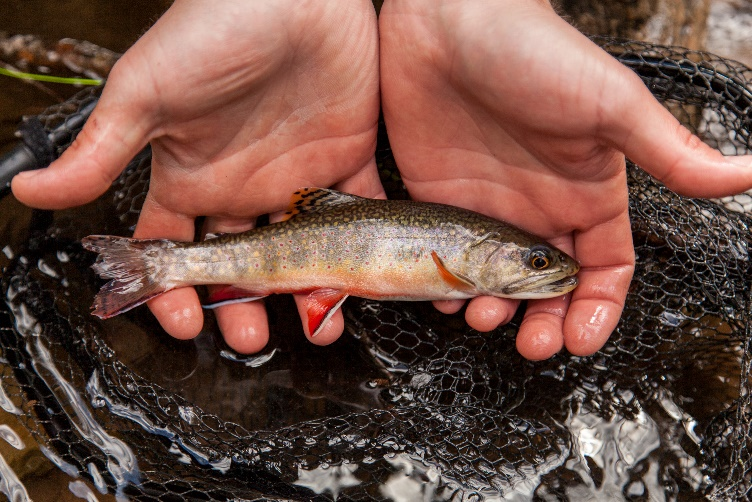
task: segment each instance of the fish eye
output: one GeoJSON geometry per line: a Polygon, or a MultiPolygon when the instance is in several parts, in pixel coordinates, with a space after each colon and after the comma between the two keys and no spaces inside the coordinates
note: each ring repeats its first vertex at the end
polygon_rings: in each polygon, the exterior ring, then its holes
{"type": "Polygon", "coordinates": [[[531,267],[537,270],[545,270],[550,266],[552,261],[551,256],[547,249],[543,248],[533,248],[530,253],[528,257],[528,261],[531,267]]]}

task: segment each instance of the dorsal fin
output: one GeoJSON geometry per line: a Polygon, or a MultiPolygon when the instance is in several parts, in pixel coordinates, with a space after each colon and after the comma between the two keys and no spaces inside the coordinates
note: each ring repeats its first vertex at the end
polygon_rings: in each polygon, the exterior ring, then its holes
{"type": "Polygon", "coordinates": [[[284,221],[297,215],[307,213],[324,211],[334,206],[342,204],[355,202],[363,199],[360,197],[329,189],[310,187],[300,189],[293,193],[288,210],[285,214],[284,221]]]}

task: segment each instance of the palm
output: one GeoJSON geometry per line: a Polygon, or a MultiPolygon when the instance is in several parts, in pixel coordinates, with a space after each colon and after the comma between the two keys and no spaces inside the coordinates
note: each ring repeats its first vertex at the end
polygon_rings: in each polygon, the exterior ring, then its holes
{"type": "MultiPolygon", "coordinates": [[[[514,223],[542,236],[575,256],[581,262],[580,283],[569,306],[569,298],[530,302],[517,342],[523,355],[536,359],[550,356],[565,344],[574,353],[591,353],[601,346],[620,316],[634,262],[629,226],[624,157],[601,132],[604,110],[612,106],[607,91],[614,76],[631,81],[635,77],[576,33],[552,12],[538,4],[505,5],[505,12],[491,13],[488,5],[476,10],[467,5],[422,6],[418,3],[392,2],[385,7],[380,22],[382,41],[382,89],[384,111],[392,147],[409,191],[414,198],[444,202],[474,209],[514,223]],[[527,11],[536,15],[536,24],[519,23],[527,11]],[[546,38],[560,50],[545,55],[546,38]],[[418,44],[415,51],[399,51],[398,46],[418,44]],[[510,7],[519,9],[517,15],[509,13],[510,7]]],[[[510,318],[517,303],[485,298],[472,301],[465,315],[472,326],[485,331],[510,318]]],[[[444,306],[449,311],[459,306],[444,306]]]]}
{"type": "Polygon", "coordinates": [[[375,39],[364,47],[347,47],[374,30],[363,15],[357,17],[345,9],[331,9],[316,3],[304,9],[292,1],[286,10],[276,1],[273,7],[256,2],[242,8],[242,20],[232,8],[214,9],[211,23],[196,25],[191,17],[182,16],[180,10],[170,12],[159,21],[166,26],[148,33],[127,57],[113,78],[136,71],[145,60],[165,62],[146,89],[160,96],[153,143],[155,166],[151,197],[163,207],[180,214],[192,216],[207,215],[246,219],[283,208],[292,190],[311,183],[331,185],[352,177],[371,164],[378,100],[375,39]],[[190,33],[190,38],[175,39],[174,32],[190,33]],[[350,15],[360,22],[346,19],[350,15]]]}
{"type": "MultiPolygon", "coordinates": [[[[380,196],[381,188],[373,159],[379,106],[376,19],[370,2],[266,2],[225,1],[217,3],[180,0],[126,53],[113,70],[96,111],[73,147],[49,171],[46,185],[58,185],[51,200],[49,186],[14,184],[17,196],[48,207],[73,205],[88,201],[103,192],[133,154],[150,141],[153,148],[152,181],[134,236],[193,240],[195,218],[205,216],[205,232],[241,231],[252,227],[258,215],[284,210],[293,191],[303,186],[332,186],[366,196],[380,196]],[[56,172],[65,182],[54,180],[56,172]]],[[[226,306],[216,310],[220,326],[228,343],[243,353],[262,349],[269,334],[262,302],[226,306]]],[[[197,335],[204,321],[196,293],[191,287],[164,294],[148,304],[166,330],[181,339],[197,335]]],[[[341,333],[341,314],[334,325],[316,338],[324,344],[341,333]]]]}

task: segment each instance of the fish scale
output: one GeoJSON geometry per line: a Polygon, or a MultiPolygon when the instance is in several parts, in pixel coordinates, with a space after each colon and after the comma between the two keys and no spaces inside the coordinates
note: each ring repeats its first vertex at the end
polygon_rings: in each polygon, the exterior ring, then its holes
{"type": "Polygon", "coordinates": [[[316,334],[348,295],[372,299],[395,300],[431,300],[464,299],[482,295],[515,298],[542,298],[560,295],[574,289],[579,266],[574,259],[539,238],[510,225],[475,212],[446,205],[411,201],[368,199],[321,188],[306,188],[294,193],[285,221],[236,234],[225,234],[200,242],[181,242],[151,239],[143,240],[109,236],[89,236],[82,241],[85,248],[100,253],[94,268],[100,276],[110,280],[95,298],[93,314],[103,318],[113,317],[173,288],[196,285],[223,285],[208,299],[213,306],[239,301],[250,301],[275,293],[308,293],[309,333],[316,334]]]}

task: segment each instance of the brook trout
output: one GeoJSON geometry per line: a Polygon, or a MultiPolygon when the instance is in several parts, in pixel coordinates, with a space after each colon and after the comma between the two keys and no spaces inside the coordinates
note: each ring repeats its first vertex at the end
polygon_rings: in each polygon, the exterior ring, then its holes
{"type": "Polygon", "coordinates": [[[307,294],[309,333],[314,337],[349,295],[378,300],[432,300],[465,299],[482,295],[523,299],[547,298],[561,295],[576,288],[579,265],[573,258],[537,237],[498,220],[468,210],[440,204],[409,201],[368,199],[327,189],[307,188],[294,192],[285,221],[236,234],[223,234],[198,243],[92,235],[83,239],[84,248],[100,253],[93,268],[102,278],[111,279],[96,296],[92,313],[102,319],[118,315],[174,288],[196,285],[224,285],[208,298],[212,307],[232,302],[256,300],[275,293],[307,294]]]}

